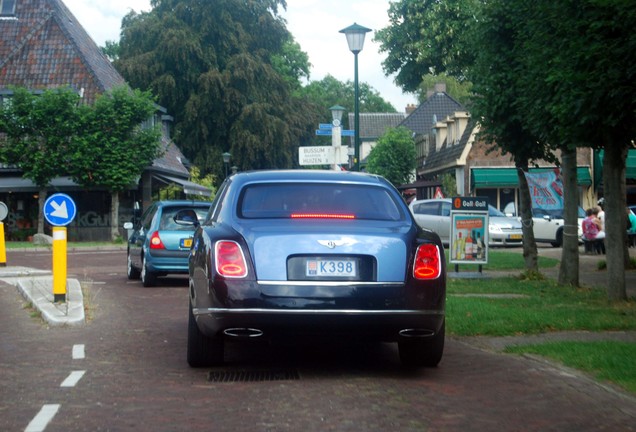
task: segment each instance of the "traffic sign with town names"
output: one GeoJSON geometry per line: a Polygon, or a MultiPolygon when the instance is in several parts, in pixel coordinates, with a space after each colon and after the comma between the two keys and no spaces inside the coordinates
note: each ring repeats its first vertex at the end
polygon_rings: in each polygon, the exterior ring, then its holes
{"type": "Polygon", "coordinates": [[[321,165],[332,164],[334,159],[334,148],[330,146],[309,146],[305,147],[299,147],[299,165],[321,165]]]}
{"type": "Polygon", "coordinates": [[[335,163],[340,164],[348,162],[348,155],[346,151],[346,147],[340,147],[338,153],[334,146],[307,146],[305,147],[299,147],[299,165],[326,165],[335,163]],[[336,152],[340,156],[336,159],[336,152]]]}

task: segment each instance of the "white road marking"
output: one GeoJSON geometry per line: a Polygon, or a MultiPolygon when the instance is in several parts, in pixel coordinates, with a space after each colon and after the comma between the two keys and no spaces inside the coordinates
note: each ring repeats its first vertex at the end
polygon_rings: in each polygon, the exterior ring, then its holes
{"type": "Polygon", "coordinates": [[[72,358],[75,359],[84,359],[85,357],[85,345],[83,344],[77,344],[73,346],[72,353],[72,358]]]}
{"type": "Polygon", "coordinates": [[[45,404],[41,409],[37,415],[33,418],[26,428],[24,432],[40,432],[44,431],[46,427],[56,414],[60,407],[60,404],[45,404]]]}
{"type": "Polygon", "coordinates": [[[62,383],[59,387],[74,387],[79,381],[82,378],[86,371],[74,371],[70,373],[70,374],[62,383]]]}

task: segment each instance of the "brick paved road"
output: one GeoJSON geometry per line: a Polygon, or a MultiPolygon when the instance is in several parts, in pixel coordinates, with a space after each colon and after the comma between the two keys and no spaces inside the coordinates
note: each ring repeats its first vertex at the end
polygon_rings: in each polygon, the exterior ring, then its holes
{"type": "MultiPolygon", "coordinates": [[[[143,288],[140,283],[126,281],[124,252],[69,255],[69,273],[84,283],[91,302],[92,321],[80,328],[50,329],[28,313],[14,287],[0,283],[0,431],[22,431],[45,404],[59,404],[59,409],[45,431],[182,431],[189,430],[238,431],[559,431],[634,430],[636,426],[636,400],[596,385],[581,376],[540,361],[487,351],[450,339],[441,367],[413,372],[401,370],[394,345],[345,345],[336,343],[235,347],[229,351],[229,366],[219,371],[291,369],[299,374],[297,380],[220,383],[208,381],[210,369],[190,370],[185,361],[187,310],[187,289],[184,279],[167,279],[159,288],[143,288]],[[74,387],[59,386],[74,371],[86,371],[74,387]],[[85,359],[73,359],[71,354],[75,345],[85,345],[85,359]]],[[[45,268],[51,260],[45,253],[8,253],[11,264],[45,268]]]]}

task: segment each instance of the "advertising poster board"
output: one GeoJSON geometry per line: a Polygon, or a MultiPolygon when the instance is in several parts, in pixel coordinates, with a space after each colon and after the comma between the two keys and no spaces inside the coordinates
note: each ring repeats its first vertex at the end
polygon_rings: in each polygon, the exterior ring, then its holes
{"type": "Polygon", "coordinates": [[[463,263],[476,264],[487,264],[488,260],[488,202],[487,198],[477,197],[454,197],[452,200],[451,213],[451,223],[449,251],[450,259],[450,263],[457,264],[463,263]]]}
{"type": "Polygon", "coordinates": [[[562,210],[564,206],[563,187],[561,173],[559,167],[553,170],[533,173],[524,172],[528,185],[533,208],[549,210],[562,210]]]}

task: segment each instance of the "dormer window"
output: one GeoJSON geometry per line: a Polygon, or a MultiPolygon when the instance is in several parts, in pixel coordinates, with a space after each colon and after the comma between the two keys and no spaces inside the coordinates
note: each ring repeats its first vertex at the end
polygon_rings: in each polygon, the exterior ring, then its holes
{"type": "Polygon", "coordinates": [[[0,0],[0,17],[15,16],[15,12],[16,2],[18,0],[0,0]]]}

